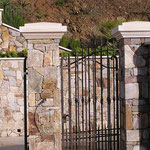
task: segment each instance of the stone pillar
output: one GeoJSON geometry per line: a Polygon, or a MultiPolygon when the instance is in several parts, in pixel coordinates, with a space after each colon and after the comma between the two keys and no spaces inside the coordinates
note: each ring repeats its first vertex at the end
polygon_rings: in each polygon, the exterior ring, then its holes
{"type": "Polygon", "coordinates": [[[31,24],[27,24],[23,27],[20,27],[20,31],[23,35],[27,41],[28,45],[28,103],[28,107],[29,129],[29,139],[30,146],[29,144],[31,150],[61,150],[61,113],[60,90],[60,77],[59,46],[59,42],[64,33],[67,31],[67,28],[57,23],[33,23],[31,24]]]}
{"type": "Polygon", "coordinates": [[[121,118],[120,122],[121,128],[121,150],[149,150],[150,148],[150,92],[149,94],[150,89],[149,80],[150,76],[150,72],[149,68],[150,64],[150,47],[145,44],[146,42],[150,41],[150,22],[127,22],[120,25],[112,31],[113,36],[119,41],[120,59],[120,72],[119,70],[120,78],[120,99],[121,109],[120,114],[121,118]]]}
{"type": "Polygon", "coordinates": [[[3,9],[0,9],[0,25],[2,25],[2,15],[3,9]]]}

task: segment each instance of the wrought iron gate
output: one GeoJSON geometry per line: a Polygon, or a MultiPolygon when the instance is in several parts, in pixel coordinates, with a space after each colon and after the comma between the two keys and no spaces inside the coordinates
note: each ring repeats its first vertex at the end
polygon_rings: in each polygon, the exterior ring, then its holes
{"type": "Polygon", "coordinates": [[[61,96],[62,130],[62,150],[68,149],[85,150],[119,150],[119,133],[120,135],[119,126],[119,109],[118,86],[118,57],[115,55],[117,50],[110,50],[107,48],[104,50],[100,49],[91,51],[90,49],[86,50],[86,54],[81,56],[69,57],[62,57],[61,62],[61,96]],[[105,54],[107,56],[102,56],[105,54]]]}

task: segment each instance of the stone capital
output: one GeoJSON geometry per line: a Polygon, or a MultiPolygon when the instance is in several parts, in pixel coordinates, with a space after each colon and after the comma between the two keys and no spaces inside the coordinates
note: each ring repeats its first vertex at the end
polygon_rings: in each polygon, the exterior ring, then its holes
{"type": "Polygon", "coordinates": [[[39,23],[33,23],[25,24],[25,25],[20,27],[20,31],[27,40],[47,39],[61,39],[65,32],[67,32],[67,28],[66,26],[62,26],[62,24],[60,23],[52,23],[46,22],[43,22],[39,23]]]}
{"type": "Polygon", "coordinates": [[[126,38],[149,38],[150,36],[150,22],[140,21],[134,21],[132,22],[127,22],[123,23],[112,30],[112,35],[118,40],[126,38]]]}

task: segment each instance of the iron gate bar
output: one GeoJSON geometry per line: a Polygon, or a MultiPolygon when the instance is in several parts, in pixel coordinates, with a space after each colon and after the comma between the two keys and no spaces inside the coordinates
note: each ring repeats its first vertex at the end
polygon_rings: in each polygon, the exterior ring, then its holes
{"type": "MultiPolygon", "coordinates": [[[[82,131],[84,131],[84,102],[83,89],[83,83],[84,85],[83,80],[83,59],[82,62],[82,131]]],[[[82,59],[83,57],[83,48],[82,50],[82,59]]],[[[84,137],[84,134],[81,135],[84,137]]],[[[85,140],[81,141],[84,142],[84,141],[85,140]]]]}
{"type": "MultiPolygon", "coordinates": [[[[114,141],[113,146],[114,144],[114,150],[115,150],[115,73],[113,69],[113,100],[114,114],[114,119],[113,117],[114,121],[114,130],[113,131],[114,135],[113,139],[114,141]]],[[[113,68],[114,66],[114,58],[112,56],[113,62],[113,68]]],[[[113,50],[113,54],[114,56],[114,52],[113,50]]],[[[114,41],[112,42],[114,43],[114,41]]],[[[115,44],[113,44],[113,45],[114,45],[115,44]]]]}
{"type": "Polygon", "coordinates": [[[116,97],[117,103],[116,101],[117,105],[117,110],[116,115],[117,113],[117,142],[118,140],[117,145],[117,150],[119,150],[119,101],[118,88],[118,58],[115,56],[114,56],[116,60],[116,97]]]}
{"type": "Polygon", "coordinates": [[[69,111],[69,141],[70,139],[69,146],[69,150],[71,148],[72,150],[72,136],[71,132],[72,128],[70,127],[72,127],[71,122],[72,114],[71,105],[72,107],[71,94],[71,80],[70,67],[70,56],[68,56],[68,89],[69,93],[68,91],[68,97],[69,111]]]}
{"type": "Polygon", "coordinates": [[[86,150],[87,150],[87,123],[88,125],[87,120],[87,68],[86,64],[87,66],[86,61],[86,57],[88,56],[85,56],[85,116],[86,126],[85,131],[86,129],[86,150]]]}
{"type": "MultiPolygon", "coordinates": [[[[102,50],[101,50],[100,61],[100,66],[101,64],[100,68],[101,80],[101,121],[102,131],[103,129],[103,72],[102,74],[103,64],[102,66],[103,62],[102,55],[102,50]]],[[[102,150],[103,150],[103,131],[102,133],[102,150]]],[[[102,49],[102,41],[101,43],[101,49],[102,49]]]]}
{"type": "Polygon", "coordinates": [[[75,127],[76,133],[76,150],[77,150],[77,73],[76,75],[77,69],[77,57],[75,52],[75,115],[76,129],[75,127]]]}
{"type": "Polygon", "coordinates": [[[77,94],[78,98],[78,128],[79,132],[78,137],[79,135],[78,139],[79,137],[78,144],[80,148],[80,120],[79,115],[80,117],[79,106],[80,102],[79,95],[79,66],[78,55],[77,57],[77,92],[78,96],[77,94]]]}
{"type": "Polygon", "coordinates": [[[89,90],[88,96],[89,110],[89,115],[88,113],[89,117],[89,150],[91,149],[91,134],[90,136],[91,132],[90,119],[90,101],[91,103],[90,96],[90,91],[91,93],[90,88],[90,67],[89,54],[89,47],[88,50],[88,92],[89,90]]]}
{"type": "MultiPolygon", "coordinates": [[[[107,95],[108,109],[108,129],[111,129],[111,122],[110,107],[111,103],[110,92],[110,71],[109,66],[110,64],[108,56],[108,46],[107,49],[107,79],[108,77],[107,84],[107,95]]],[[[108,138],[108,150],[112,149],[111,148],[111,140],[109,136],[108,138]]],[[[110,134],[110,130],[108,130],[108,134],[110,134]]]]}
{"type": "Polygon", "coordinates": [[[26,65],[27,61],[27,57],[25,57],[24,62],[24,143],[25,147],[24,145],[25,150],[28,150],[28,146],[27,135],[27,80],[26,82],[27,76],[27,66],[26,65]]]}
{"type": "Polygon", "coordinates": [[[61,60],[61,107],[62,121],[62,148],[63,150],[64,142],[64,118],[65,120],[64,115],[64,101],[63,97],[64,99],[63,90],[63,63],[64,57],[62,57],[61,60]]]}

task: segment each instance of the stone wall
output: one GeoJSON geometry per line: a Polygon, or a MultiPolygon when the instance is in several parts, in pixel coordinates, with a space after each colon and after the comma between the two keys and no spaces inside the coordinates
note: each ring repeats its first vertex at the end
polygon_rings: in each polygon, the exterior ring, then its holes
{"type": "Polygon", "coordinates": [[[19,30],[4,24],[3,23],[0,27],[0,51],[3,52],[10,51],[14,51],[19,52],[26,48],[27,48],[27,43],[25,39],[21,34],[19,31],[19,30]]]}
{"type": "Polygon", "coordinates": [[[150,93],[149,79],[150,69],[149,71],[150,65],[150,51],[149,46],[144,46],[143,43],[150,39],[144,38],[135,38],[133,39],[122,39],[120,42],[120,81],[121,93],[120,97],[121,101],[121,148],[124,150],[138,150],[136,149],[145,150],[149,150],[150,148],[150,143],[149,145],[150,137],[150,96],[149,91],[150,93]],[[124,122],[123,120],[124,117],[124,122]]]}
{"type": "Polygon", "coordinates": [[[0,62],[0,137],[13,136],[22,136],[24,132],[24,104],[23,85],[23,65],[24,59],[12,59],[2,59],[1,57],[0,62]]]}
{"type": "MultiPolygon", "coordinates": [[[[107,70],[107,57],[103,55],[103,65],[106,66],[102,68],[102,78],[100,74],[101,72],[101,68],[99,63],[96,64],[96,91],[97,101],[96,105],[97,119],[97,124],[100,128],[101,129],[101,82],[102,79],[103,85],[103,127],[107,128],[108,122],[108,107],[107,96],[108,92],[107,87],[108,79],[107,70]]],[[[63,74],[64,78],[63,82],[64,88],[64,114],[69,114],[68,94],[68,67],[67,69],[68,61],[64,59],[64,66],[63,74]]],[[[114,68],[114,78],[113,77],[113,69],[110,69],[110,90],[111,106],[110,110],[112,126],[113,128],[114,124],[114,103],[115,105],[117,104],[113,102],[113,89],[115,93],[116,91],[116,76],[116,72],[114,68]]],[[[76,119],[75,118],[75,92],[75,66],[73,63],[71,66],[71,91],[72,111],[72,126],[76,127],[75,123],[76,119]]],[[[80,113],[79,117],[80,123],[82,127],[82,61],[79,61],[78,72],[78,74],[76,78],[78,78],[79,84],[77,83],[76,87],[79,88],[79,113],[80,113]]],[[[92,126],[94,121],[93,110],[93,61],[91,58],[89,62],[90,64],[90,87],[91,103],[87,102],[87,107],[88,109],[89,105],[91,106],[90,113],[90,118],[91,126],[92,126]]],[[[87,79],[86,83],[87,87],[86,86],[87,92],[85,89],[85,61],[83,61],[83,97],[85,100],[85,94],[87,94],[87,99],[89,98],[88,96],[89,92],[88,87],[88,82],[89,78],[88,76],[88,72],[86,72],[86,79],[87,79]]],[[[69,128],[69,119],[68,119],[65,124],[65,128],[69,128]]],[[[71,63],[75,61],[75,60],[74,56],[70,59],[71,63]]],[[[110,59],[110,66],[113,67],[113,60],[110,59]]],[[[84,118],[86,118],[86,111],[85,106],[84,109],[84,118]]],[[[88,60],[87,59],[86,66],[87,71],[88,69],[88,60]]],[[[97,58],[97,62],[100,62],[100,58],[98,56],[97,58]]],[[[87,122],[89,122],[89,115],[87,118],[87,122]]],[[[86,126],[86,122],[84,120],[84,126],[86,126]]],[[[114,61],[114,66],[115,68],[115,59],[114,61]]],[[[89,108],[88,111],[89,113],[89,108]]],[[[84,104],[85,105],[85,101],[84,104]]]]}

